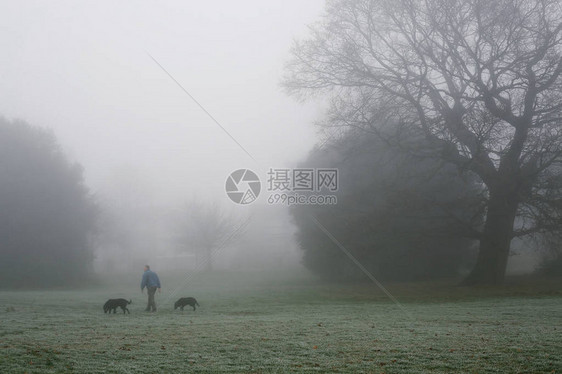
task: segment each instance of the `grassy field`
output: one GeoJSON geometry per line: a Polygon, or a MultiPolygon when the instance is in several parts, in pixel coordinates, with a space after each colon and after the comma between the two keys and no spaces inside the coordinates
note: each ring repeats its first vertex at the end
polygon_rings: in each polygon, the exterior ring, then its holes
{"type": "Polygon", "coordinates": [[[560,281],[492,288],[469,289],[455,287],[447,283],[398,284],[387,287],[402,305],[396,305],[373,285],[325,285],[304,276],[287,281],[279,277],[262,278],[257,275],[215,274],[188,278],[187,286],[182,278],[159,274],[164,284],[163,294],[157,295],[158,313],[144,313],[146,295],[141,295],[138,286],[140,274],[85,290],[0,292],[0,372],[5,373],[181,373],[229,372],[237,373],[305,372],[397,373],[562,373],[562,289],[560,281]],[[132,298],[131,314],[103,314],[102,305],[110,297],[132,298]],[[197,310],[173,311],[173,302],[180,296],[195,296],[202,306],[197,310]]]}

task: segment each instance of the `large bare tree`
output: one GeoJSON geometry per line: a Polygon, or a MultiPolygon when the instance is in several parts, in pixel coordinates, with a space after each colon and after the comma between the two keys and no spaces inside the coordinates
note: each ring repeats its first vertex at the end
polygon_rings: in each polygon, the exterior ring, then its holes
{"type": "Polygon", "coordinates": [[[471,231],[480,241],[478,260],[464,284],[495,284],[503,282],[512,238],[519,235],[555,231],[560,228],[561,187],[558,166],[561,160],[562,58],[562,6],[559,0],[332,0],[327,2],[327,12],[322,21],[311,27],[311,37],[294,45],[284,84],[291,93],[304,96],[317,92],[331,94],[333,104],[329,118],[332,126],[351,126],[374,130],[386,123],[416,131],[434,144],[432,154],[478,175],[486,192],[486,217],[484,225],[471,231]]]}

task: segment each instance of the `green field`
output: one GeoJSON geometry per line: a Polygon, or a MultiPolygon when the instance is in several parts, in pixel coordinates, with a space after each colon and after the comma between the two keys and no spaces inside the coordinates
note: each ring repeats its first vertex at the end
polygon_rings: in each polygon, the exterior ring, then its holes
{"type": "Polygon", "coordinates": [[[50,373],[65,372],[88,373],[181,373],[225,372],[240,373],[299,372],[401,373],[562,373],[562,289],[560,281],[495,288],[466,289],[443,283],[388,285],[389,290],[400,300],[401,308],[392,302],[372,284],[354,285],[326,285],[304,276],[287,281],[278,276],[263,280],[257,275],[216,274],[189,276],[186,286],[182,278],[160,274],[165,289],[157,297],[158,313],[143,313],[146,300],[138,288],[140,274],[118,280],[109,280],[95,288],[79,290],[0,292],[1,319],[0,328],[0,372],[5,373],[50,373]],[[103,314],[102,305],[110,297],[132,298],[131,315],[103,314]],[[195,296],[201,305],[197,312],[173,310],[172,304],[179,296],[195,296]]]}

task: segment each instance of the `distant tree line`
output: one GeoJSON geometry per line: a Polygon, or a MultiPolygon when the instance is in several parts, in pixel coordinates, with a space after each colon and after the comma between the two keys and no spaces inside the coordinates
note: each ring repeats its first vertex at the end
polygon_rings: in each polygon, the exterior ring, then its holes
{"type": "Polygon", "coordinates": [[[14,286],[33,287],[43,287],[78,284],[89,277],[93,258],[92,237],[95,228],[96,206],[83,181],[81,165],[70,163],[63,153],[52,132],[20,121],[11,121],[0,117],[0,279],[0,287],[14,286]]]}

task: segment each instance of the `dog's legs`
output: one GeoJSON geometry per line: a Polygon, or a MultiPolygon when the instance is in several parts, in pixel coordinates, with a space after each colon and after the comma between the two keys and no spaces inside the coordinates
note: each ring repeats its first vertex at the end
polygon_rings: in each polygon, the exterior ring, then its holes
{"type": "Polygon", "coordinates": [[[197,310],[196,309],[195,305],[193,305],[193,311],[197,310]]]}

